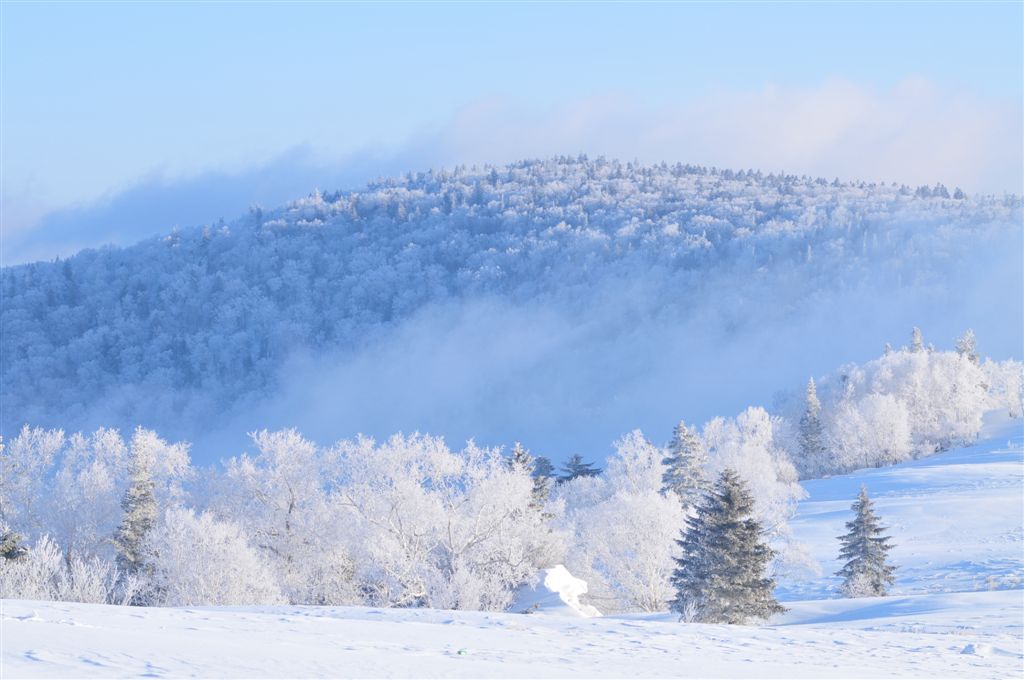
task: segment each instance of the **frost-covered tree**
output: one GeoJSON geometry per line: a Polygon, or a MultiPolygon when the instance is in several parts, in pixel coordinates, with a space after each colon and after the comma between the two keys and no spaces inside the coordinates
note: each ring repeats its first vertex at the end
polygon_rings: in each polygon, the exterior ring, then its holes
{"type": "Polygon", "coordinates": [[[590,462],[585,462],[580,454],[573,454],[562,467],[562,473],[557,480],[560,484],[581,477],[593,477],[601,474],[601,470],[590,462]]]}
{"type": "Polygon", "coordinates": [[[519,471],[530,476],[533,481],[532,495],[533,499],[532,504],[534,508],[543,508],[550,496],[551,482],[549,475],[539,472],[540,468],[538,461],[545,461],[550,468],[550,462],[543,458],[534,459],[528,450],[523,447],[520,442],[515,442],[508,461],[510,469],[519,471]]]}
{"type": "Polygon", "coordinates": [[[670,605],[671,609],[690,621],[709,623],[744,624],[753,620],[764,620],[785,610],[773,596],[774,580],[766,576],[766,569],[775,552],[765,542],[764,531],[754,515],[754,499],[737,472],[727,468],[721,474],[712,489],[698,507],[696,516],[688,520],[687,527],[678,543],[681,553],[671,580],[676,594],[670,605]]]}
{"type": "Polygon", "coordinates": [[[504,610],[511,602],[515,590],[541,568],[552,566],[563,555],[558,536],[546,530],[544,512],[533,504],[533,481],[525,470],[511,468],[497,450],[483,449],[470,442],[463,451],[452,452],[441,438],[397,435],[380,444],[366,437],[340,442],[335,449],[337,459],[333,501],[348,513],[345,520],[359,588],[368,604],[396,606],[424,606],[458,609],[504,610]]]}
{"type": "Polygon", "coordinates": [[[709,486],[705,470],[708,460],[706,448],[696,429],[688,427],[684,421],[675,426],[672,439],[668,447],[668,455],[661,461],[665,467],[662,482],[662,492],[672,491],[679,497],[686,508],[693,507],[709,486]]]}
{"type": "Polygon", "coordinates": [[[916,325],[912,330],[912,334],[910,351],[915,353],[924,352],[926,348],[925,347],[922,332],[916,325]]]}
{"type": "Polygon", "coordinates": [[[977,352],[975,335],[972,329],[968,329],[956,342],[955,348],[959,356],[963,357],[976,364],[979,363],[979,356],[977,352]]]}
{"type": "Polygon", "coordinates": [[[865,597],[885,595],[889,586],[893,585],[895,567],[888,563],[888,553],[892,547],[889,536],[883,536],[886,528],[881,526],[867,493],[866,487],[862,486],[858,499],[852,506],[855,515],[854,519],[846,523],[848,533],[838,538],[841,542],[840,559],[846,562],[837,575],[844,578],[840,590],[847,597],[865,597]]]}
{"type": "Polygon", "coordinates": [[[245,526],[253,544],[276,575],[282,591],[292,604],[352,604],[356,598],[353,580],[353,566],[345,542],[348,517],[330,502],[328,471],[333,465],[331,455],[293,429],[273,432],[264,430],[250,434],[257,449],[257,455],[244,454],[226,461],[226,470],[212,508],[219,519],[245,526]]]}
{"type": "Polygon", "coordinates": [[[129,484],[121,503],[123,517],[113,539],[117,554],[117,566],[127,574],[135,574],[143,570],[143,543],[155,520],[158,512],[153,475],[156,449],[146,442],[133,447],[129,464],[129,484]]]}
{"type": "Polygon", "coordinates": [[[805,393],[805,407],[799,423],[799,437],[800,455],[804,468],[824,475],[830,468],[828,457],[829,453],[826,443],[824,428],[821,419],[821,404],[817,395],[817,390],[814,380],[809,378],[805,393]]]}
{"type": "Polygon", "coordinates": [[[0,558],[7,560],[16,560],[23,557],[28,552],[23,542],[23,537],[19,534],[9,529],[4,529],[0,534],[0,558]]]}
{"type": "Polygon", "coordinates": [[[753,494],[756,517],[773,540],[788,538],[788,522],[796,510],[796,502],[807,495],[798,482],[798,475],[788,455],[780,443],[779,435],[784,426],[782,419],[771,415],[761,407],[750,407],[734,418],[714,418],[706,424],[703,430],[703,438],[709,454],[709,472],[719,474],[728,468],[740,476],[753,494]]]}
{"type": "Polygon", "coordinates": [[[614,454],[609,458],[605,473],[596,477],[580,477],[558,486],[554,496],[565,504],[565,511],[555,524],[570,535],[566,563],[570,572],[589,583],[585,601],[606,613],[630,611],[662,611],[673,593],[669,581],[673,567],[674,539],[683,523],[685,511],[674,491],[662,492],[663,460],[665,451],[649,442],[640,431],[633,431],[616,442],[614,454]]]}

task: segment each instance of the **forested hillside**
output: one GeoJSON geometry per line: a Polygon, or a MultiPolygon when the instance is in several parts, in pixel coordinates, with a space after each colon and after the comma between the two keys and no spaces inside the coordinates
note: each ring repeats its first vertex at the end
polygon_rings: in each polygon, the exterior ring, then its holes
{"type": "MultiPolygon", "coordinates": [[[[276,392],[286,360],[293,356],[346,355],[372,345],[422,309],[452,301],[497,300],[504,304],[557,309],[569,319],[594,319],[614,307],[617,325],[641,326],[648,321],[713,315],[715,333],[739,333],[844,292],[927,289],[960,281],[977,254],[1019,243],[1021,200],[1016,197],[967,197],[960,190],[859,183],[678,165],[647,166],[581,157],[522,162],[508,166],[433,171],[380,180],[356,192],[316,193],[277,210],[254,208],[241,219],[178,231],[128,247],[87,250],[69,259],[4,268],[2,275],[4,430],[11,434],[25,422],[47,425],[169,423],[172,436],[188,436],[215,417],[276,392]]],[[[499,324],[493,334],[510,332],[499,324]]]]}

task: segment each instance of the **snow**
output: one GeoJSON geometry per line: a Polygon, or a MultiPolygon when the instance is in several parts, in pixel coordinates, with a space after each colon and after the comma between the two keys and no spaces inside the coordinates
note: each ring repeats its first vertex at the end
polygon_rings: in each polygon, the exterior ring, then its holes
{"type": "Polygon", "coordinates": [[[533,586],[523,586],[519,591],[514,602],[509,610],[513,612],[535,614],[584,617],[588,618],[602,615],[595,607],[581,603],[579,597],[587,593],[587,584],[584,580],[573,577],[563,565],[557,565],[553,568],[541,570],[537,584],[533,586]]]}
{"type": "Polygon", "coordinates": [[[1022,589],[1022,491],[1024,447],[1020,421],[991,421],[979,444],[887,468],[872,469],[804,483],[810,497],[801,503],[792,526],[826,576],[782,581],[779,593],[790,610],[763,627],[680,624],[672,614],[581,617],[573,605],[583,586],[562,568],[544,572],[533,594],[558,609],[539,615],[435,610],[289,606],[182,608],[136,608],[54,602],[2,601],[2,674],[6,677],[309,677],[314,676],[417,677],[1021,677],[1024,658],[1024,593],[1022,589]],[[896,587],[888,598],[836,599],[837,540],[860,485],[866,485],[894,539],[893,561],[899,566],[896,587]]]}

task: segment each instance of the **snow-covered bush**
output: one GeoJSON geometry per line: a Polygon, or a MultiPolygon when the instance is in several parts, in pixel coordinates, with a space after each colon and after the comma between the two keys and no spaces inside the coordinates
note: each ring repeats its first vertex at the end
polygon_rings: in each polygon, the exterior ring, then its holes
{"type": "Polygon", "coordinates": [[[121,602],[116,599],[119,581],[117,571],[112,561],[93,557],[84,558],[74,554],[66,560],[59,547],[48,536],[43,536],[22,556],[16,559],[0,559],[0,598],[46,600],[94,603],[121,602]]]}
{"type": "Polygon", "coordinates": [[[240,527],[232,523],[217,520],[209,513],[196,514],[190,509],[167,509],[146,537],[143,552],[143,560],[147,567],[142,596],[148,604],[164,606],[276,604],[285,602],[272,571],[251,546],[240,527]]]}

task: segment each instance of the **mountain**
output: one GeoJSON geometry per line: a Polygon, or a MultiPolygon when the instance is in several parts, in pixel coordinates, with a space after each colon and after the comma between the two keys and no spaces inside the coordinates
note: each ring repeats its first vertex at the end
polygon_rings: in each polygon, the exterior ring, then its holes
{"type": "Polygon", "coordinates": [[[72,428],[143,423],[171,436],[195,439],[279,420],[323,437],[420,429],[505,443],[518,436],[559,455],[574,447],[599,447],[635,425],[667,428],[682,415],[694,420],[736,408],[734,382],[745,381],[744,400],[844,361],[876,355],[881,344],[917,324],[946,343],[970,325],[992,355],[1007,354],[1020,348],[1021,200],[1017,197],[971,196],[941,187],[910,187],[666,164],[651,166],[582,157],[519,162],[508,166],[432,171],[379,180],[356,192],[315,193],[276,210],[256,208],[237,220],[181,230],[125,248],[86,250],[66,260],[9,267],[2,270],[3,410],[0,425],[6,434],[25,423],[72,428]]]}

